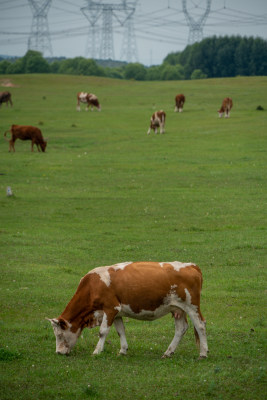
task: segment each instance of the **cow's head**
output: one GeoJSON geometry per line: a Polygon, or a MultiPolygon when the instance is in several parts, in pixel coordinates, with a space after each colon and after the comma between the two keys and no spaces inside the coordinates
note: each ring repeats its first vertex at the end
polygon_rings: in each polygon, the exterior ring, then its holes
{"type": "Polygon", "coordinates": [[[41,143],[40,144],[42,151],[42,152],[46,152],[45,151],[47,144],[47,140],[45,140],[41,143]]]}
{"type": "Polygon", "coordinates": [[[54,331],[54,333],[56,337],[56,353],[59,354],[65,355],[69,354],[71,350],[74,346],[79,336],[81,331],[79,328],[77,332],[72,332],[71,329],[71,324],[67,321],[61,318],[57,319],[50,319],[46,318],[50,321],[54,331]]]}

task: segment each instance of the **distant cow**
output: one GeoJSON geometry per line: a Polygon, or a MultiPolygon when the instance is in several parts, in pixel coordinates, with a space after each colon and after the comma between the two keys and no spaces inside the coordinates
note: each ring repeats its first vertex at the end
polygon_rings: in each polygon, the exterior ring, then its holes
{"type": "Polygon", "coordinates": [[[228,97],[226,99],[225,97],[222,103],[221,107],[218,111],[220,119],[223,115],[225,112],[225,118],[229,118],[230,116],[230,110],[232,109],[233,105],[232,99],[228,97]]]}
{"type": "Polygon", "coordinates": [[[17,139],[26,140],[31,140],[31,151],[34,152],[33,148],[34,144],[36,145],[39,152],[41,147],[42,152],[46,152],[45,151],[47,145],[47,141],[44,140],[41,130],[39,128],[31,126],[13,125],[12,125],[10,129],[11,130],[6,131],[4,134],[5,139],[9,142],[9,151],[14,151],[15,153],[15,142],[17,139]],[[6,135],[9,131],[11,134],[11,138],[10,140],[6,139],[6,135]]]}
{"type": "Polygon", "coordinates": [[[202,284],[202,274],[200,268],[194,264],[175,261],[173,262],[127,262],[93,269],[82,278],[74,295],[62,313],[58,318],[50,319],[56,338],[56,353],[61,354],[69,354],[84,328],[92,328],[100,325],[99,340],[93,354],[98,354],[103,351],[106,338],[113,323],[120,338],[120,354],[126,354],[128,349],[122,317],[127,317],[139,320],[152,321],[171,313],[174,318],[175,334],[173,339],[162,358],[171,356],[188,328],[186,313],[190,318],[194,327],[196,342],[200,351],[200,358],[206,358],[208,350],[206,334],[206,324],[200,310],[200,300],[202,284]]]}
{"type": "Polygon", "coordinates": [[[151,129],[153,129],[155,133],[156,135],[157,133],[158,126],[160,128],[160,132],[161,134],[165,132],[165,128],[166,114],[163,110],[159,110],[161,111],[154,112],[150,120],[150,126],[148,130],[147,134],[150,134],[151,129]]]}
{"type": "Polygon", "coordinates": [[[182,94],[178,94],[177,96],[176,94],[175,101],[175,110],[173,111],[178,112],[176,111],[182,112],[183,110],[183,106],[185,102],[185,96],[182,94]]]}
{"type": "Polygon", "coordinates": [[[80,103],[84,103],[87,104],[86,109],[87,112],[89,108],[89,106],[91,106],[91,111],[93,111],[93,106],[97,108],[99,112],[100,110],[101,112],[101,107],[98,100],[97,96],[91,93],[81,92],[80,91],[77,95],[77,111],[79,111],[81,110],[80,105],[80,103]]]}
{"type": "Polygon", "coordinates": [[[13,104],[11,98],[11,93],[7,91],[3,91],[5,92],[0,92],[0,106],[5,102],[8,107],[8,103],[12,106],[13,104]]]}

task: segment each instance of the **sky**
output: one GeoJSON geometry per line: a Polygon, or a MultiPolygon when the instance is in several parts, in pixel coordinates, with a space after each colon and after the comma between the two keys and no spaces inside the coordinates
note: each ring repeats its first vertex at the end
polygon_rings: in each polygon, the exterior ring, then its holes
{"type": "MultiPolygon", "coordinates": [[[[109,39],[113,39],[113,46],[110,51],[114,59],[124,61],[139,62],[147,66],[161,64],[169,53],[181,51],[188,45],[190,27],[183,11],[182,0],[126,0],[128,14],[119,10],[122,4],[122,0],[94,0],[95,3],[102,4],[98,15],[92,8],[88,11],[89,21],[80,9],[88,6],[91,0],[52,0],[50,5],[42,20],[48,24],[49,40],[44,43],[51,43],[51,54],[47,47],[43,55],[48,56],[73,58],[79,56],[88,58],[92,57],[92,48],[87,46],[92,42],[92,21],[95,22],[95,50],[96,58],[100,58],[100,50],[105,48],[104,44],[112,43],[109,39]],[[107,21],[103,16],[108,14],[103,11],[105,6],[113,6],[112,25],[112,33],[107,40],[101,39],[103,33],[107,33],[107,21]],[[131,46],[129,46],[126,24],[122,24],[131,11],[132,12],[131,23],[133,30],[131,46]],[[131,49],[130,54],[125,52],[127,47],[131,49]]],[[[203,37],[233,35],[260,37],[267,40],[267,0],[211,0],[210,11],[202,27],[203,37]]],[[[28,42],[32,29],[32,23],[37,21],[29,2],[34,3],[40,7],[51,0],[0,0],[0,55],[15,56],[24,56],[28,49],[28,42]]],[[[191,32],[193,23],[198,23],[205,14],[207,8],[208,0],[186,0],[188,15],[191,19],[191,32]]],[[[39,19],[39,27],[42,25],[39,19]]]]}

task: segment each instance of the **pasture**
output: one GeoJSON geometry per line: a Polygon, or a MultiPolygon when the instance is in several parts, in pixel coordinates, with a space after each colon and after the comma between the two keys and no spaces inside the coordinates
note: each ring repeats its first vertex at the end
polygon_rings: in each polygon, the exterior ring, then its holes
{"type": "Polygon", "coordinates": [[[259,77],[168,82],[136,82],[77,76],[39,75],[15,75],[9,77],[15,86],[11,88],[13,107],[0,107],[0,301],[0,400],[73,399],[112,399],[247,400],[266,399],[266,185],[267,77],[259,77]],[[207,360],[198,361],[198,352],[195,346],[192,324],[171,359],[160,359],[174,335],[174,323],[170,315],[153,322],[127,320],[125,324],[129,348],[127,356],[118,356],[119,340],[113,326],[107,340],[104,353],[98,356],[91,356],[98,339],[98,329],[85,330],[69,357],[55,355],[55,336],[45,317],[57,317],[75,292],[81,277],[94,267],[120,262],[139,260],[195,262],[200,266],[204,279],[201,308],[206,321],[210,354],[207,360]],[[3,134],[13,124],[39,126],[48,142],[46,153],[30,152],[30,142],[16,141],[16,153],[9,153],[3,134]],[[79,90],[95,93],[100,100],[102,111],[76,112],[76,94],[79,90]],[[151,114],[161,108],[166,112],[166,135],[146,134],[151,114]],[[217,112],[225,96],[232,97],[234,105],[229,119],[219,119],[217,112]],[[183,113],[174,113],[174,96],[184,92],[186,99],[183,113]],[[11,186],[14,196],[6,197],[6,186],[11,186]],[[259,104],[266,110],[256,111],[259,104]]]}

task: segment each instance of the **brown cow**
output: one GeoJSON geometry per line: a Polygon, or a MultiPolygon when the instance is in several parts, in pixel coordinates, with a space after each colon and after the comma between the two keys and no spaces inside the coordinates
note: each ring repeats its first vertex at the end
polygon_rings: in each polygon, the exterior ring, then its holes
{"type": "Polygon", "coordinates": [[[158,126],[160,128],[160,132],[161,134],[165,132],[165,128],[166,114],[163,110],[159,110],[161,111],[154,112],[151,117],[150,122],[150,126],[147,132],[147,134],[150,134],[151,129],[153,129],[156,135],[157,133],[158,126]]]}
{"type": "Polygon", "coordinates": [[[93,111],[93,106],[94,106],[99,110],[97,111],[101,111],[101,107],[98,100],[97,96],[91,93],[81,92],[80,91],[77,95],[77,111],[80,111],[80,103],[85,103],[87,104],[86,109],[87,112],[89,108],[90,105],[91,107],[91,111],[93,111]]]}
{"type": "Polygon", "coordinates": [[[176,94],[175,101],[176,105],[175,106],[175,110],[173,111],[178,112],[176,111],[182,112],[183,110],[183,106],[185,102],[185,96],[182,94],[178,94],[177,96],[176,94]]]}
{"type": "Polygon", "coordinates": [[[169,313],[174,317],[175,331],[174,337],[162,358],[168,357],[172,355],[188,327],[186,314],[188,314],[194,325],[196,342],[200,350],[200,358],[206,358],[208,350],[205,321],[200,310],[200,299],[202,284],[202,274],[200,268],[194,264],[175,261],[173,262],[127,262],[93,269],[82,278],[74,295],[62,313],[58,318],[48,319],[51,323],[56,337],[56,353],[61,354],[69,354],[85,327],[92,328],[100,325],[99,340],[93,354],[98,354],[103,351],[106,338],[113,323],[120,337],[120,354],[126,354],[128,349],[122,317],[127,317],[139,320],[151,321],[162,317],[169,313]]]}
{"type": "Polygon", "coordinates": [[[9,152],[13,150],[15,153],[15,142],[17,139],[26,140],[31,140],[31,151],[34,152],[33,148],[34,144],[36,145],[39,152],[41,147],[42,152],[46,152],[45,151],[47,145],[47,141],[45,141],[42,135],[42,133],[40,129],[32,126],[12,125],[10,129],[11,130],[6,131],[4,134],[5,139],[9,142],[9,152]],[[11,134],[11,138],[10,140],[6,139],[6,135],[9,131],[11,134]]]}
{"type": "Polygon", "coordinates": [[[10,103],[11,107],[13,104],[11,98],[11,93],[7,91],[3,91],[5,92],[0,92],[0,106],[5,102],[8,107],[8,103],[10,103]]]}
{"type": "Polygon", "coordinates": [[[221,107],[218,111],[220,119],[223,115],[225,112],[225,118],[229,118],[230,116],[230,110],[232,109],[233,105],[232,99],[228,97],[226,99],[225,97],[222,103],[221,107]]]}

